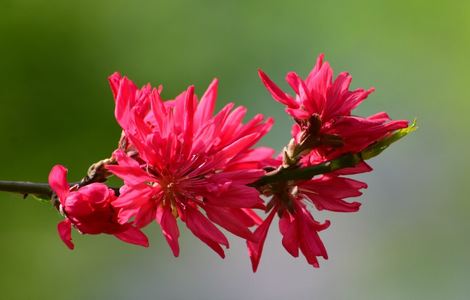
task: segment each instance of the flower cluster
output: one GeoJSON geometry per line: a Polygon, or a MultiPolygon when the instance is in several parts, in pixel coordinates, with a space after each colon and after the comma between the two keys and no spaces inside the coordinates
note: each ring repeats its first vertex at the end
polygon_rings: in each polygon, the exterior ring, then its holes
{"type": "Polygon", "coordinates": [[[108,233],[128,243],[148,246],[147,237],[139,230],[155,221],[159,226],[174,255],[178,256],[180,251],[178,218],[198,238],[223,258],[229,243],[222,229],[246,240],[254,272],[257,269],[269,228],[275,216],[279,216],[279,227],[284,248],[295,257],[302,253],[309,264],[319,267],[318,257],[327,258],[327,253],[318,233],[329,226],[329,221],[320,222],[314,219],[309,209],[326,210],[338,212],[356,212],[361,204],[344,199],[359,196],[367,184],[347,177],[347,175],[371,171],[360,154],[386,140],[394,141],[393,136],[408,126],[408,120],[392,121],[385,112],[367,117],[353,116],[352,112],[374,89],[349,91],[351,76],[342,72],[333,81],[333,71],[321,54],[314,68],[304,81],[294,72],[287,74],[286,79],[296,96],[285,93],[263,72],[258,71],[262,81],[275,100],[286,106],[286,111],[293,119],[292,138],[280,155],[274,156],[275,150],[256,145],[274,124],[272,119],[259,114],[243,124],[247,109],[230,103],[214,114],[219,81],[214,80],[200,99],[195,95],[193,85],[172,100],[162,100],[162,87],[152,88],[149,84],[139,89],[133,82],[117,73],[110,76],[109,80],[115,101],[115,118],[123,130],[119,145],[105,165],[105,171],[100,174],[100,181],[112,174],[122,179],[123,185],[118,189],[111,189],[89,176],[86,182],[70,187],[66,180],[66,169],[55,165],[49,177],[49,183],[59,200],[59,209],[66,219],[57,226],[62,240],[72,249],[71,226],[85,234],[108,233]],[[266,219],[259,216],[259,212],[266,212],[266,219]],[[354,160],[344,163],[351,155],[354,160]]]}
{"type": "MultiPolygon", "coordinates": [[[[294,72],[287,73],[286,80],[295,93],[295,98],[281,90],[263,71],[259,70],[260,78],[274,99],[286,106],[286,112],[294,119],[295,123],[292,128],[292,139],[277,163],[285,169],[316,165],[337,158],[344,153],[359,153],[371,144],[392,134],[397,130],[409,127],[407,120],[391,121],[387,114],[383,112],[366,118],[351,115],[353,109],[357,107],[373,90],[358,89],[353,91],[348,90],[352,77],[347,73],[341,73],[333,81],[333,71],[327,62],[323,64],[323,55],[319,55],[315,66],[304,81],[294,72]]],[[[247,241],[254,272],[256,271],[270,224],[276,212],[279,216],[279,228],[283,237],[282,244],[292,256],[297,257],[301,251],[309,263],[315,267],[319,266],[317,257],[327,258],[327,253],[318,233],[329,226],[329,220],[322,223],[316,221],[307,209],[307,204],[311,203],[319,210],[326,210],[338,212],[357,212],[361,204],[357,202],[346,202],[344,198],[355,197],[362,195],[360,190],[367,187],[365,183],[349,178],[345,178],[344,175],[367,172],[373,169],[364,162],[360,162],[352,168],[346,168],[307,180],[277,182],[269,186],[272,197],[268,206],[272,211],[255,232],[256,241],[247,241]]]]}

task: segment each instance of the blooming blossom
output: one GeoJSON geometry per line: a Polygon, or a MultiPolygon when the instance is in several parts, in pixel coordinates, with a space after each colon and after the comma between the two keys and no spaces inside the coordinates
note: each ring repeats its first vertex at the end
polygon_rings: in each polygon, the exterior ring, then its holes
{"type": "Polygon", "coordinates": [[[271,129],[273,119],[264,120],[263,115],[259,114],[245,124],[241,123],[247,111],[244,107],[236,107],[230,102],[219,113],[213,115],[217,93],[218,81],[214,80],[200,100],[196,97],[192,86],[172,100],[163,101],[161,97],[162,88],[152,88],[148,85],[139,90],[129,79],[116,73],[109,77],[116,104],[115,116],[123,130],[125,146],[113,153],[118,165],[109,165],[108,170],[124,180],[124,185],[121,189],[119,198],[112,205],[119,209],[119,222],[128,222],[132,217],[137,227],[143,227],[154,221],[158,223],[174,255],[178,257],[179,251],[177,218],[181,219],[193,234],[224,258],[223,246],[229,248],[228,240],[215,224],[247,240],[252,240],[253,236],[249,228],[261,222],[260,218],[250,209],[264,207],[258,191],[246,185],[255,181],[265,173],[262,169],[273,153],[272,149],[253,146],[271,129]]]}
{"type": "Polygon", "coordinates": [[[67,169],[60,165],[56,165],[52,169],[49,175],[49,184],[58,197],[60,204],[60,208],[66,219],[58,224],[58,231],[63,242],[71,249],[75,248],[72,242],[71,233],[72,224],[81,234],[98,234],[102,233],[111,234],[125,242],[142,246],[148,247],[148,240],[144,233],[129,223],[125,223],[121,224],[117,222],[117,210],[113,208],[112,203],[116,198],[113,190],[101,183],[93,183],[80,188],[76,190],[70,190],[66,177],[67,173],[67,169]]]}
{"type": "Polygon", "coordinates": [[[392,121],[388,115],[383,112],[367,117],[352,116],[352,111],[373,92],[373,88],[366,90],[360,88],[350,92],[349,88],[352,78],[347,72],[340,73],[333,81],[333,71],[328,62],[323,62],[323,55],[320,55],[313,69],[304,81],[296,72],[288,72],[286,80],[295,93],[295,98],[280,89],[263,71],[259,70],[260,78],[274,99],[286,106],[286,111],[296,122],[292,129],[292,134],[297,143],[307,143],[310,149],[316,148],[317,153],[312,156],[307,155],[303,162],[309,165],[317,163],[316,159],[322,157],[326,160],[335,158],[342,154],[350,152],[354,153],[359,152],[376,141],[399,129],[408,127],[408,121],[404,120],[392,121]]]}
{"type": "MultiPolygon", "coordinates": [[[[408,126],[408,120],[392,121],[387,114],[383,112],[365,118],[352,115],[352,111],[375,89],[350,91],[351,76],[347,73],[341,73],[333,81],[333,71],[327,62],[323,64],[323,55],[320,55],[314,68],[304,81],[294,72],[287,73],[286,80],[295,92],[295,97],[284,92],[260,69],[259,74],[264,84],[275,100],[286,106],[286,111],[295,121],[292,130],[293,141],[286,148],[285,153],[279,157],[273,168],[298,168],[302,166],[316,165],[336,158],[345,153],[359,153],[367,147],[400,129],[408,126]]],[[[311,206],[319,210],[327,210],[337,212],[357,212],[361,203],[344,201],[346,198],[355,197],[362,195],[360,190],[367,187],[366,183],[344,177],[346,175],[368,172],[373,169],[364,162],[360,162],[357,166],[338,170],[332,173],[320,175],[309,180],[297,181],[277,182],[262,188],[272,195],[267,207],[268,215],[255,232],[255,239],[247,242],[249,253],[252,261],[253,271],[257,269],[267,234],[276,213],[279,217],[279,228],[283,237],[282,244],[289,253],[295,257],[299,256],[299,250],[306,258],[309,264],[318,267],[318,257],[328,258],[327,253],[318,233],[329,226],[329,220],[322,223],[315,220],[307,207],[311,206]]]]}
{"type": "Polygon", "coordinates": [[[313,206],[318,210],[326,210],[338,212],[357,212],[361,204],[357,202],[346,202],[344,198],[355,197],[362,195],[360,190],[367,187],[365,183],[334,174],[323,175],[309,180],[293,183],[276,184],[273,188],[273,195],[267,208],[272,210],[255,232],[255,239],[247,242],[249,253],[252,263],[253,271],[257,271],[267,233],[276,213],[279,217],[279,229],[283,237],[282,242],[285,249],[294,257],[298,257],[300,251],[306,258],[308,263],[319,268],[318,257],[329,258],[318,233],[327,228],[331,224],[328,220],[323,223],[316,221],[306,206],[313,206]]]}

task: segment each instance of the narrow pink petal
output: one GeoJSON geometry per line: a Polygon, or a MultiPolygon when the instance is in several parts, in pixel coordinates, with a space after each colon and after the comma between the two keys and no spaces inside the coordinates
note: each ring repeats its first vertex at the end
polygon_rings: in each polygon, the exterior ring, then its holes
{"type": "Polygon", "coordinates": [[[73,250],[74,249],[74,245],[72,241],[71,232],[71,223],[70,221],[67,217],[66,219],[60,222],[57,227],[59,235],[62,240],[66,245],[69,249],[73,250]]]}
{"type": "Polygon", "coordinates": [[[337,119],[334,124],[330,129],[331,133],[336,134],[342,137],[346,145],[339,150],[343,152],[357,152],[361,151],[372,143],[377,141],[394,131],[400,129],[408,127],[408,120],[397,120],[388,122],[384,119],[371,116],[374,118],[367,118],[351,116],[346,116],[337,119]]]}
{"type": "Polygon", "coordinates": [[[298,109],[286,108],[285,111],[294,118],[297,119],[301,120],[305,120],[311,117],[311,113],[301,109],[298,109]]]}
{"type": "Polygon", "coordinates": [[[297,73],[293,72],[289,72],[286,76],[286,80],[296,94],[299,94],[299,85],[301,84],[302,80],[298,75],[297,73]]]}
{"type": "Polygon", "coordinates": [[[335,175],[349,175],[365,173],[370,172],[373,170],[371,166],[369,165],[364,161],[362,161],[354,167],[347,168],[341,169],[337,171],[334,172],[335,175]]]}
{"type": "Polygon", "coordinates": [[[278,209],[274,208],[268,216],[260,226],[255,230],[254,235],[254,239],[258,242],[247,241],[247,245],[249,254],[251,260],[253,272],[256,272],[260,261],[264,245],[270,225],[278,209]]]}
{"type": "Polygon", "coordinates": [[[119,224],[123,224],[127,223],[130,219],[138,213],[139,209],[138,207],[122,207],[120,208],[116,208],[114,209],[118,209],[118,216],[117,220],[119,224]]]}
{"type": "Polygon", "coordinates": [[[344,105],[342,110],[340,113],[344,115],[349,114],[353,110],[367,98],[371,93],[375,91],[375,88],[371,88],[368,90],[358,89],[349,93],[349,95],[343,99],[343,101],[344,105]]]}
{"type": "Polygon", "coordinates": [[[203,208],[206,212],[208,218],[213,222],[221,226],[232,233],[243,238],[247,240],[253,240],[253,235],[246,225],[244,223],[246,216],[242,211],[236,209],[230,208],[218,207],[214,207],[207,205],[203,208]]]}
{"type": "Polygon", "coordinates": [[[160,199],[154,201],[150,200],[138,206],[138,210],[136,214],[135,215],[134,225],[139,228],[142,228],[146,226],[152,222],[156,218],[156,214],[158,202],[160,199]]]}
{"type": "Polygon", "coordinates": [[[116,72],[114,73],[108,77],[108,81],[112,90],[113,96],[115,99],[118,92],[120,81],[122,77],[120,73],[118,72],[116,72]]]}
{"type": "Polygon", "coordinates": [[[160,96],[160,92],[157,91],[159,90],[154,89],[150,95],[149,98],[150,100],[151,110],[154,117],[157,125],[157,129],[161,132],[163,128],[162,127],[166,124],[163,122],[163,118],[166,114],[166,110],[162,100],[160,96]]]}
{"type": "Polygon", "coordinates": [[[66,178],[67,174],[67,169],[61,165],[55,165],[52,169],[49,175],[48,181],[51,188],[57,195],[62,205],[65,205],[65,200],[67,196],[69,193],[69,185],[66,178]]]}
{"type": "Polygon", "coordinates": [[[251,209],[250,209],[245,208],[241,210],[246,214],[249,219],[248,224],[253,224],[248,226],[251,226],[258,225],[262,224],[263,220],[251,209]],[[252,222],[254,223],[251,223],[252,222]]]}
{"type": "Polygon", "coordinates": [[[367,184],[353,179],[328,175],[324,175],[305,182],[299,185],[299,190],[311,200],[318,210],[324,210],[322,209],[338,212],[355,212],[359,210],[361,204],[357,202],[346,202],[342,198],[355,197],[362,195],[361,189],[366,188],[367,184]]]}
{"type": "Polygon", "coordinates": [[[206,91],[202,97],[199,103],[195,113],[194,120],[196,126],[199,126],[206,122],[211,118],[214,111],[217,96],[218,84],[218,80],[214,79],[211,83],[206,91]]]}
{"type": "Polygon", "coordinates": [[[119,86],[115,98],[116,105],[115,110],[115,115],[116,119],[122,128],[125,130],[129,127],[130,109],[135,105],[135,97],[137,90],[137,88],[134,83],[125,77],[120,80],[119,86]]]}
{"type": "Polygon", "coordinates": [[[178,240],[180,233],[177,225],[176,218],[172,214],[170,208],[165,208],[162,206],[158,206],[156,216],[156,221],[160,224],[163,234],[172,251],[174,256],[177,257],[179,256],[179,250],[180,252],[178,240]]]}
{"type": "Polygon", "coordinates": [[[323,64],[324,55],[322,52],[317,58],[315,66],[309,74],[306,80],[308,86],[310,85],[310,81],[314,78],[321,68],[323,64]]]}
{"type": "Polygon", "coordinates": [[[289,213],[285,211],[279,221],[279,230],[283,237],[282,239],[282,243],[285,249],[293,256],[297,258],[299,254],[299,250],[298,231],[296,221],[294,217],[289,213]]]}
{"type": "Polygon", "coordinates": [[[217,192],[217,190],[210,192],[205,196],[209,204],[216,206],[228,207],[237,208],[255,208],[260,207],[263,203],[259,195],[259,191],[257,189],[243,185],[235,185],[231,184],[226,190],[217,192]]]}
{"type": "Polygon", "coordinates": [[[317,257],[321,256],[325,259],[329,258],[328,257],[326,250],[318,234],[318,232],[325,229],[329,226],[330,222],[325,220],[325,223],[321,224],[315,221],[309,212],[302,205],[296,205],[296,220],[298,221],[299,231],[299,245],[302,252],[306,258],[308,263],[312,265],[317,268],[319,267],[318,261],[317,257]]]}
{"type": "Polygon", "coordinates": [[[279,88],[262,70],[258,70],[258,73],[263,83],[270,93],[275,100],[291,108],[298,108],[299,106],[297,102],[290,96],[288,95],[279,88]]]}
{"type": "Polygon", "coordinates": [[[231,144],[222,149],[217,155],[216,161],[219,161],[225,163],[229,161],[238,154],[245,151],[255,143],[259,136],[258,133],[253,133],[237,140],[231,144]]]}
{"type": "Polygon", "coordinates": [[[232,142],[241,136],[238,132],[242,127],[242,120],[246,114],[247,110],[244,106],[239,106],[229,114],[224,123],[221,130],[221,135],[219,136],[220,140],[219,147],[222,147],[232,142]]]}
{"type": "Polygon", "coordinates": [[[333,75],[333,71],[330,66],[328,62],[325,62],[321,67],[319,71],[311,80],[307,82],[307,88],[311,91],[311,95],[312,104],[314,104],[314,108],[317,113],[321,113],[325,108],[327,104],[326,102],[327,92],[328,89],[331,85],[333,75]]]}
{"type": "Polygon", "coordinates": [[[131,226],[126,230],[122,232],[114,234],[114,236],[123,241],[128,243],[145,247],[149,247],[149,242],[147,236],[140,230],[136,228],[131,226]]]}
{"type": "Polygon", "coordinates": [[[390,119],[389,115],[385,112],[379,112],[375,114],[368,117],[367,119],[372,120],[380,120],[389,121],[390,119]]]}
{"type": "Polygon", "coordinates": [[[228,241],[222,232],[215,226],[200,212],[195,208],[187,206],[186,211],[186,219],[185,221],[187,226],[195,236],[205,243],[223,258],[225,257],[224,251],[219,245],[223,245],[228,249],[229,245],[228,241]]]}
{"type": "Polygon", "coordinates": [[[350,93],[348,89],[351,82],[352,78],[347,72],[343,72],[338,75],[333,84],[327,91],[326,104],[322,113],[321,116],[323,120],[328,120],[335,116],[344,115],[350,115],[352,110],[355,106],[353,104],[346,100],[350,93]]]}
{"type": "Polygon", "coordinates": [[[321,177],[317,177],[308,181],[302,182],[299,186],[300,189],[304,190],[310,190],[317,194],[327,197],[334,197],[339,198],[350,197],[354,197],[362,195],[361,189],[367,188],[367,184],[363,182],[349,178],[335,176],[333,175],[322,175],[321,177]]]}
{"type": "Polygon", "coordinates": [[[153,196],[159,193],[159,187],[151,187],[145,184],[140,184],[142,185],[130,187],[123,189],[121,193],[118,198],[111,203],[115,207],[121,207],[132,206],[134,205],[139,206],[153,196]]]}
{"type": "Polygon", "coordinates": [[[148,182],[154,182],[156,179],[150,176],[141,168],[129,167],[117,165],[109,165],[105,167],[113,174],[122,179],[126,185],[133,186],[148,182]]]}
{"type": "Polygon", "coordinates": [[[238,184],[246,185],[255,181],[265,174],[264,170],[256,169],[247,169],[243,170],[227,171],[225,172],[217,173],[211,176],[209,180],[213,182],[220,182],[220,183],[229,181],[238,184]]]}
{"type": "Polygon", "coordinates": [[[180,144],[183,146],[182,153],[187,157],[190,153],[192,147],[194,132],[194,123],[193,125],[194,117],[194,108],[195,110],[194,103],[194,86],[190,86],[187,90],[186,97],[184,103],[184,118],[183,122],[184,122],[183,126],[184,136],[184,143],[180,144]]]}

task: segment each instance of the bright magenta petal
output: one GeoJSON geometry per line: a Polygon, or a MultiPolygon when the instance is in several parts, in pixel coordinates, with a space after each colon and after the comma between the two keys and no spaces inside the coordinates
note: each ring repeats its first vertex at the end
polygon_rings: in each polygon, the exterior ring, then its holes
{"type": "Polygon", "coordinates": [[[282,243],[285,249],[294,257],[298,257],[299,253],[299,241],[297,224],[295,218],[289,213],[286,210],[279,221],[279,230],[283,237],[282,239],[282,243]]]}
{"type": "Polygon", "coordinates": [[[292,108],[298,108],[299,106],[295,101],[294,99],[293,99],[279,88],[262,70],[258,70],[258,73],[263,83],[273,97],[273,98],[279,102],[292,108]]]}
{"type": "Polygon", "coordinates": [[[57,227],[59,235],[62,240],[66,245],[69,249],[73,250],[74,249],[74,245],[72,241],[71,232],[71,224],[70,220],[66,218],[66,219],[60,222],[57,227]]]}
{"type": "Polygon", "coordinates": [[[140,230],[136,228],[131,226],[126,230],[122,232],[114,234],[117,238],[123,241],[128,243],[145,247],[149,247],[149,242],[147,236],[140,230]]]}
{"type": "Polygon", "coordinates": [[[223,258],[225,257],[224,250],[219,246],[223,244],[226,248],[230,247],[228,241],[222,232],[215,226],[200,212],[196,208],[187,207],[186,212],[186,219],[185,221],[187,226],[195,236],[205,243],[223,258]]]}
{"type": "Polygon", "coordinates": [[[264,222],[255,230],[254,235],[254,239],[258,242],[247,241],[247,245],[249,254],[251,260],[253,272],[256,272],[260,261],[264,245],[270,225],[276,213],[276,209],[273,209],[264,222]]]}
{"type": "Polygon", "coordinates": [[[243,238],[247,240],[253,240],[253,233],[249,230],[247,225],[243,223],[243,220],[247,218],[243,211],[231,208],[217,207],[205,206],[204,208],[206,212],[208,218],[215,223],[221,226],[232,233],[243,238]]]}
{"type": "Polygon", "coordinates": [[[69,192],[69,185],[66,178],[67,174],[67,169],[61,165],[55,165],[50,172],[48,181],[51,188],[57,195],[62,205],[64,205],[65,200],[69,192]]]}
{"type": "Polygon", "coordinates": [[[159,206],[157,210],[156,221],[161,225],[162,232],[170,247],[175,257],[178,257],[180,249],[179,248],[178,237],[179,239],[179,231],[175,217],[172,214],[170,209],[159,206]]]}

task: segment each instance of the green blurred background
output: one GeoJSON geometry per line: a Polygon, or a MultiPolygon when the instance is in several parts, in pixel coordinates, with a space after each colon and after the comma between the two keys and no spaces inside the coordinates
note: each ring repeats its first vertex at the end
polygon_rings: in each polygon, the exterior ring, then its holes
{"type": "Polygon", "coordinates": [[[321,269],[312,269],[303,258],[293,259],[281,246],[277,226],[273,224],[258,273],[252,274],[244,243],[232,237],[227,259],[222,260],[190,234],[184,233],[181,239],[181,258],[173,258],[156,224],[146,230],[151,240],[151,249],[143,249],[125,244],[109,236],[74,236],[76,249],[70,252],[57,237],[56,224],[62,218],[51,207],[16,195],[0,194],[0,299],[308,299],[468,299],[470,292],[470,229],[468,169],[469,128],[470,1],[464,1],[255,1],[115,1],[1,0],[0,8],[0,179],[45,181],[52,164],[61,163],[71,170],[70,179],[79,179],[91,163],[108,155],[114,148],[120,133],[113,117],[113,101],[106,79],[113,71],[121,71],[139,84],[164,84],[164,97],[171,98],[192,83],[200,95],[214,77],[220,78],[220,107],[227,100],[248,106],[252,115],[259,112],[276,117],[276,125],[264,143],[278,149],[288,140],[290,121],[279,104],[274,103],[258,79],[256,69],[261,67],[285,88],[283,78],[287,71],[296,70],[304,77],[313,65],[318,54],[324,52],[336,72],[349,71],[353,74],[353,87],[376,87],[376,91],[357,112],[365,115],[385,110],[394,118],[418,118],[420,130],[371,162],[376,172],[361,176],[370,186],[361,200],[365,204],[357,214],[318,214],[319,219],[330,218],[333,226],[322,234],[331,259],[321,262],[321,269]]]}

